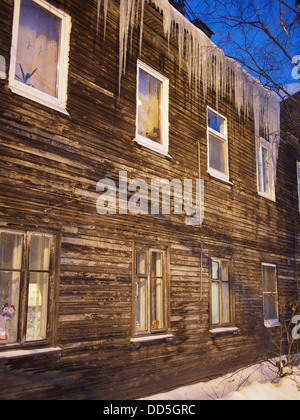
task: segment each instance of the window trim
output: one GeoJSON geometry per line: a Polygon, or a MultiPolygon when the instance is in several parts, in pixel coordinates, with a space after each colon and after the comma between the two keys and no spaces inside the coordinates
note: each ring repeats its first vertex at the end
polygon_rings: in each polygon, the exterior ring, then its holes
{"type": "Polygon", "coordinates": [[[232,263],[231,259],[225,258],[221,258],[212,257],[210,260],[210,332],[218,331],[236,331],[235,324],[234,298],[233,286],[232,267],[232,263]],[[228,262],[228,266],[229,282],[228,280],[229,288],[229,301],[230,321],[227,323],[221,322],[223,317],[222,305],[223,299],[221,288],[219,286],[219,304],[220,324],[213,324],[212,313],[212,284],[215,282],[222,284],[222,280],[214,280],[213,277],[212,268],[213,262],[218,262],[219,264],[223,262],[228,262]]]}
{"type": "Polygon", "coordinates": [[[58,72],[58,96],[54,97],[38,90],[15,79],[16,68],[18,36],[19,30],[21,0],[15,0],[12,33],[12,39],[10,57],[9,80],[9,86],[12,92],[38,103],[46,106],[67,115],[70,114],[66,111],[67,99],[68,78],[69,62],[70,41],[71,27],[71,17],[66,13],[58,9],[44,0],[30,0],[32,1],[54,15],[61,19],[61,29],[59,51],[59,56],[58,60],[60,64],[60,68],[58,72]]]}
{"type": "Polygon", "coordinates": [[[157,71],[152,68],[148,65],[138,60],[137,63],[137,71],[136,104],[136,134],[135,141],[139,144],[149,149],[160,154],[170,157],[168,153],[169,151],[169,79],[157,71]],[[152,140],[142,136],[138,134],[139,113],[138,112],[139,88],[139,77],[140,69],[146,72],[155,78],[162,82],[162,102],[161,106],[162,110],[162,144],[159,144],[152,140]]]}
{"type": "Polygon", "coordinates": [[[45,348],[57,348],[57,331],[58,309],[59,277],[59,258],[61,238],[61,234],[56,232],[48,232],[44,230],[16,229],[10,229],[0,226],[0,232],[3,232],[22,236],[22,264],[20,272],[19,312],[18,327],[18,337],[16,343],[0,343],[0,359],[2,353],[9,351],[13,352],[25,350],[45,348]],[[29,277],[29,264],[30,238],[33,236],[40,236],[50,238],[50,260],[47,305],[46,339],[33,341],[26,341],[26,328],[28,309],[29,277]]]}
{"type": "Polygon", "coordinates": [[[156,337],[159,341],[160,337],[169,338],[169,270],[168,266],[169,256],[169,249],[165,247],[149,246],[145,245],[133,244],[133,256],[132,279],[133,277],[132,286],[132,338],[131,342],[135,342],[137,338],[146,339],[140,341],[153,341],[156,337]],[[150,324],[152,308],[150,294],[151,296],[151,265],[148,263],[151,262],[151,253],[158,252],[163,253],[163,308],[164,324],[163,328],[152,330],[151,323],[150,324]],[[137,252],[146,252],[147,264],[147,288],[148,292],[147,301],[148,308],[147,306],[148,331],[137,331],[135,321],[136,323],[135,297],[136,291],[137,265],[136,267],[137,257],[137,252]]]}
{"type": "Polygon", "coordinates": [[[258,195],[270,200],[276,202],[275,182],[274,175],[274,164],[272,156],[272,143],[261,137],[257,140],[256,155],[257,187],[258,195]],[[270,191],[267,193],[260,190],[260,184],[263,185],[263,174],[261,169],[259,172],[259,163],[262,162],[262,149],[263,147],[267,150],[268,154],[268,167],[269,185],[270,191]],[[259,174],[262,177],[259,180],[259,174]],[[259,161],[258,159],[259,156],[259,161]]]}
{"type": "Polygon", "coordinates": [[[262,280],[263,300],[263,310],[264,324],[266,328],[271,328],[276,327],[281,325],[279,317],[280,317],[279,310],[279,304],[278,283],[278,272],[277,265],[275,264],[265,263],[261,263],[261,274],[262,280]],[[275,269],[276,283],[276,306],[277,318],[275,319],[266,319],[264,315],[264,298],[265,294],[269,294],[272,292],[264,292],[264,286],[263,281],[264,283],[263,272],[263,268],[266,267],[273,268],[275,269]]]}
{"type": "Polygon", "coordinates": [[[230,183],[230,178],[229,157],[229,152],[228,129],[228,118],[218,112],[211,107],[207,106],[206,118],[207,120],[207,172],[213,177],[219,179],[228,183],[230,183]],[[210,167],[210,134],[211,134],[217,137],[225,143],[225,160],[226,172],[224,173],[215,169],[210,167]],[[223,119],[225,122],[225,135],[209,127],[208,120],[208,115],[209,111],[212,112],[223,119]]]}

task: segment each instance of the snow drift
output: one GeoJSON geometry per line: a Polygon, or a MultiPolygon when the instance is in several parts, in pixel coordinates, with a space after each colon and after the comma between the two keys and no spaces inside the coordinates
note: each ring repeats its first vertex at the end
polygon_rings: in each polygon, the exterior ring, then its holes
{"type": "MultiPolygon", "coordinates": [[[[276,168],[278,154],[280,130],[280,105],[277,95],[267,89],[256,79],[245,71],[240,64],[229,58],[200,30],[171,5],[168,0],[120,0],[119,47],[119,89],[121,89],[121,79],[126,70],[126,65],[128,45],[132,37],[134,27],[140,26],[140,52],[142,51],[143,43],[144,11],[146,2],[157,8],[163,16],[163,25],[165,35],[169,42],[172,35],[178,38],[178,60],[179,70],[186,64],[190,87],[201,88],[205,99],[209,89],[215,90],[217,103],[230,91],[239,115],[242,110],[247,118],[252,113],[254,117],[255,131],[256,138],[260,138],[260,127],[264,127],[265,133],[273,147],[274,168],[276,168]]],[[[105,32],[109,0],[97,0],[97,30],[99,26],[102,2],[104,13],[104,34],[105,32]]]]}

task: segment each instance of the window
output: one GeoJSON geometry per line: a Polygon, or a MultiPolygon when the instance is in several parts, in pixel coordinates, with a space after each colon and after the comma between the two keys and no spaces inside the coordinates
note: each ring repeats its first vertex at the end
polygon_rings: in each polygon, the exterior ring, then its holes
{"type": "Polygon", "coordinates": [[[53,236],[36,233],[31,233],[4,231],[0,231],[0,336],[0,346],[5,345],[36,343],[47,340],[49,317],[49,293],[50,287],[53,282],[53,240],[53,236]]]}
{"type": "Polygon", "coordinates": [[[258,186],[258,190],[259,194],[271,200],[275,201],[275,182],[273,168],[272,149],[272,145],[267,141],[261,138],[258,143],[257,150],[257,170],[258,186]]]}
{"type": "Polygon", "coordinates": [[[221,327],[232,326],[233,319],[232,318],[231,288],[230,269],[230,264],[228,260],[218,259],[212,259],[211,282],[211,323],[213,327],[221,327]]]}
{"type": "Polygon", "coordinates": [[[266,327],[278,325],[279,321],[278,295],[277,284],[277,269],[275,265],[267,264],[262,263],[262,268],[263,293],[263,310],[266,327]]]}
{"type": "Polygon", "coordinates": [[[143,63],[138,62],[137,77],[137,104],[136,141],[140,144],[157,152],[164,154],[168,154],[168,128],[169,88],[169,83],[168,79],[158,73],[143,63]]]}
{"type": "Polygon", "coordinates": [[[0,79],[6,79],[6,61],[4,57],[5,56],[0,55],[0,79]]]}
{"type": "Polygon", "coordinates": [[[297,172],[298,188],[298,203],[299,213],[300,211],[300,162],[297,162],[297,172]]]}
{"type": "Polygon", "coordinates": [[[213,176],[223,180],[229,182],[229,173],[228,150],[227,125],[227,119],[222,116],[216,112],[209,108],[208,108],[207,112],[208,126],[208,172],[213,176]]]}
{"type": "Polygon", "coordinates": [[[153,249],[137,248],[135,254],[135,281],[134,285],[135,305],[135,335],[148,335],[162,332],[167,330],[166,315],[166,270],[165,265],[166,251],[153,249]]]}
{"type": "Polygon", "coordinates": [[[66,112],[68,63],[69,44],[71,25],[71,20],[69,16],[43,0],[15,0],[15,5],[13,29],[9,83],[13,92],[24,96],[30,99],[53,108],[62,112],[66,112]]]}

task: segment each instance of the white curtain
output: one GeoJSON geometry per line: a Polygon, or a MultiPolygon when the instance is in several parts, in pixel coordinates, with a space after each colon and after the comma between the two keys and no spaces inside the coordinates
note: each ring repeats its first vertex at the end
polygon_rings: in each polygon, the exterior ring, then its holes
{"type": "Polygon", "coordinates": [[[20,283],[22,256],[22,245],[23,235],[11,233],[1,232],[0,235],[0,314],[0,341],[3,343],[15,343],[18,338],[18,325],[19,303],[20,283]]]}
{"type": "Polygon", "coordinates": [[[21,4],[16,65],[16,79],[41,91],[52,96],[57,97],[57,85],[59,42],[61,20],[37,4],[30,0],[22,0],[21,4]]]}
{"type": "Polygon", "coordinates": [[[46,338],[47,322],[48,300],[49,269],[50,267],[50,238],[32,234],[30,244],[29,285],[27,322],[26,341],[32,341],[41,340],[46,338]]]}

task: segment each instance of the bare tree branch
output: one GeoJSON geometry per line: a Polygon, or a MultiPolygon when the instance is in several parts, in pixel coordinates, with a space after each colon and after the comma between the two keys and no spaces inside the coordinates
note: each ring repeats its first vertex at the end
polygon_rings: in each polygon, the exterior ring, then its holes
{"type": "MultiPolygon", "coordinates": [[[[300,54],[300,0],[294,0],[295,7],[287,0],[246,0],[242,1],[238,0],[204,0],[195,5],[195,10],[207,24],[211,25],[216,35],[217,41],[213,40],[225,52],[227,56],[237,61],[249,72],[268,88],[278,94],[281,99],[290,98],[292,102],[300,105],[300,101],[296,99],[286,86],[293,83],[292,70],[295,65],[295,56],[300,54]]],[[[294,122],[296,126],[300,122],[294,122]]]]}

